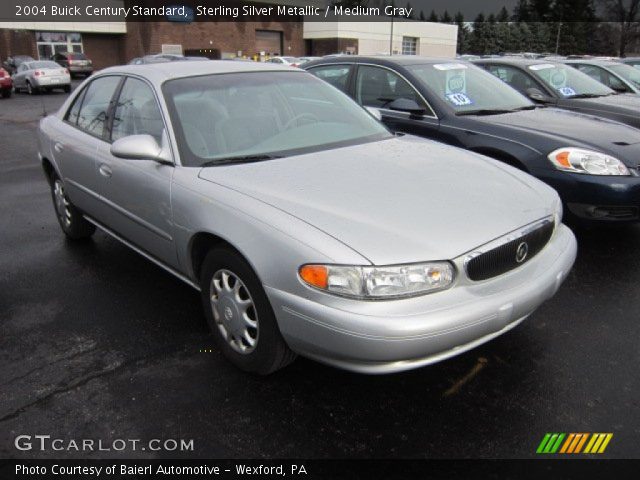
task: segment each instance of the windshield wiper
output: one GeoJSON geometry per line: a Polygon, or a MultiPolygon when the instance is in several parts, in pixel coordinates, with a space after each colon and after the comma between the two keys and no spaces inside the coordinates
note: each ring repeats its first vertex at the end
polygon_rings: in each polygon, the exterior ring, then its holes
{"type": "Polygon", "coordinates": [[[245,163],[249,163],[282,158],[282,156],[270,155],[247,155],[245,156],[238,156],[225,158],[221,158],[208,161],[200,165],[200,167],[210,167],[214,166],[234,164],[245,163]]]}
{"type": "Polygon", "coordinates": [[[514,112],[516,110],[508,109],[477,109],[475,110],[471,110],[456,112],[456,116],[469,115],[494,115],[514,112]]]}
{"type": "Polygon", "coordinates": [[[581,93],[583,94],[579,94],[573,95],[567,98],[573,99],[590,98],[596,98],[600,97],[605,96],[604,94],[586,93],[581,93]]]}

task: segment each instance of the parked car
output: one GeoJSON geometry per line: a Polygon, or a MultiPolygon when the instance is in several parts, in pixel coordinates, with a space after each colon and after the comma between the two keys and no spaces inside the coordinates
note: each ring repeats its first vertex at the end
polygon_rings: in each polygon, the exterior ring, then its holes
{"type": "Polygon", "coordinates": [[[70,72],[71,76],[79,76],[77,75],[90,76],[93,72],[93,66],[92,62],[84,53],[76,52],[57,52],[52,58],[53,61],[66,68],[70,72]]]}
{"type": "Polygon", "coordinates": [[[640,57],[626,57],[628,58],[621,59],[621,62],[632,66],[636,68],[636,69],[640,69],[640,57]]]}
{"type": "Polygon", "coordinates": [[[13,76],[13,87],[16,92],[23,90],[30,94],[36,94],[42,91],[50,91],[54,89],[61,89],[65,92],[70,92],[71,88],[71,81],[69,72],[67,69],[52,61],[35,61],[22,63],[18,68],[18,72],[13,76]]]}
{"type": "Polygon", "coordinates": [[[618,61],[608,60],[582,59],[584,60],[566,60],[564,63],[578,69],[595,80],[620,93],[625,93],[640,94],[640,72],[631,66],[618,61]]]}
{"type": "Polygon", "coordinates": [[[309,56],[303,56],[305,57],[300,57],[298,58],[299,62],[299,65],[322,58],[323,57],[309,56]]]}
{"type": "Polygon", "coordinates": [[[633,94],[620,94],[596,81],[587,75],[562,63],[540,60],[493,59],[472,62],[487,70],[532,100],[540,104],[556,106],[560,108],[607,118],[640,128],[640,97],[633,94]]]}
{"type": "Polygon", "coordinates": [[[9,74],[4,68],[0,68],[0,94],[3,98],[7,98],[11,96],[13,83],[11,78],[9,74]]]}
{"type": "Polygon", "coordinates": [[[147,55],[142,57],[138,57],[133,59],[128,63],[131,65],[148,64],[157,63],[164,63],[174,61],[199,61],[210,60],[206,57],[200,56],[187,56],[168,54],[156,54],[154,55],[147,55]]]}
{"type": "Polygon", "coordinates": [[[200,291],[207,321],[222,352],[239,368],[264,375],[288,364],[296,352],[336,366],[360,372],[383,373],[415,368],[451,357],[490,340],[519,324],[558,289],[570,270],[576,254],[576,238],[561,222],[561,203],[555,191],[534,178],[508,166],[476,154],[412,136],[397,137],[344,94],[303,71],[273,64],[236,62],[188,62],[108,68],[83,84],[57,112],[39,122],[39,153],[51,189],[56,214],[63,232],[71,239],[88,238],[99,227],[200,291]]]}
{"type": "Polygon", "coordinates": [[[273,63],[290,66],[295,67],[299,67],[302,62],[300,58],[289,56],[275,56],[265,61],[268,63],[273,63]]]}
{"type": "Polygon", "coordinates": [[[17,70],[21,63],[35,61],[35,59],[30,56],[26,55],[17,55],[15,56],[11,56],[7,58],[3,64],[3,66],[10,75],[13,75],[17,70]]]}
{"type": "MultiPolygon", "coordinates": [[[[602,118],[538,106],[488,72],[467,62],[409,56],[405,57],[357,57],[313,62],[303,67],[349,94],[364,106],[377,109],[390,129],[430,138],[490,156],[528,172],[552,186],[558,191],[573,219],[586,223],[611,222],[636,222],[640,220],[640,179],[637,174],[640,155],[640,130],[602,118]]],[[[564,67],[581,75],[570,67],[564,67]]]]}

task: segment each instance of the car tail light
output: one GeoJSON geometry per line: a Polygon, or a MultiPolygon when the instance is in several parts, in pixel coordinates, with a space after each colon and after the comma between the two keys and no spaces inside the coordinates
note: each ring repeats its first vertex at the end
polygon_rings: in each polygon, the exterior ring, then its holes
{"type": "Polygon", "coordinates": [[[41,72],[39,71],[35,71],[34,75],[36,76],[36,77],[41,75],[41,72]]]}
{"type": "Polygon", "coordinates": [[[69,70],[66,68],[65,67],[64,72],[65,74],[69,74],[69,70]]]}

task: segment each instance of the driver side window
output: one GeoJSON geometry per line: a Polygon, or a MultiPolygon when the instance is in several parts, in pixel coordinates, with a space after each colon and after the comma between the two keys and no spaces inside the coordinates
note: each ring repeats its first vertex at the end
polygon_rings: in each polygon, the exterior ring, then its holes
{"type": "Polygon", "coordinates": [[[424,106],[424,103],[413,87],[396,73],[383,68],[372,66],[359,66],[356,79],[356,99],[361,105],[379,108],[385,108],[392,102],[397,99],[402,98],[415,101],[419,105],[424,106]]]}
{"type": "Polygon", "coordinates": [[[128,77],[125,82],[118,99],[115,110],[111,136],[112,141],[126,136],[142,134],[152,135],[160,145],[164,126],[163,119],[154,94],[150,87],[144,82],[136,78],[128,77]]]}

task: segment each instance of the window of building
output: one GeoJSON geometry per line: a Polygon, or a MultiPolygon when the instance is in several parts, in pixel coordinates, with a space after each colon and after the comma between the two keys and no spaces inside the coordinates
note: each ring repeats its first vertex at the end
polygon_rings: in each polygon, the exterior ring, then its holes
{"type": "Polygon", "coordinates": [[[402,55],[417,55],[418,51],[418,38],[414,37],[403,37],[402,42],[402,55]]]}
{"type": "Polygon", "coordinates": [[[69,33],[63,32],[36,32],[36,40],[38,52],[38,56],[40,60],[50,60],[56,53],[67,52],[83,53],[82,37],[80,33],[74,32],[69,33]]]}

